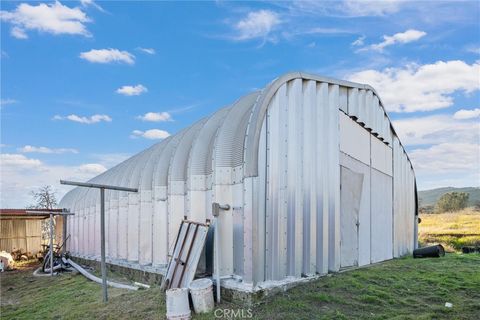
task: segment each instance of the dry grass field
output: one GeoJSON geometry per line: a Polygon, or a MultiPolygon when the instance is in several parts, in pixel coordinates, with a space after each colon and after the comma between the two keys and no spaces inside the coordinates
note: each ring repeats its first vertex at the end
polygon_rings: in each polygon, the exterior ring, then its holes
{"type": "Polygon", "coordinates": [[[421,246],[431,244],[442,244],[448,251],[460,251],[462,246],[480,246],[480,211],[468,208],[460,211],[438,214],[426,214],[420,215],[422,221],[419,225],[419,241],[421,246]]]}

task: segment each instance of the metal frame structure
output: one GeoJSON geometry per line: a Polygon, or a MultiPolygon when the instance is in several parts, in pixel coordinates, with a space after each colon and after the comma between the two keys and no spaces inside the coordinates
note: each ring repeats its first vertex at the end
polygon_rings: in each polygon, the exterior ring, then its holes
{"type": "Polygon", "coordinates": [[[54,211],[52,211],[47,209],[43,211],[31,211],[27,210],[26,213],[30,215],[43,215],[47,214],[49,215],[50,223],[50,243],[49,247],[50,263],[50,275],[53,276],[53,224],[53,220],[54,216],[65,216],[74,215],[74,213],[71,213],[67,210],[62,210],[62,212],[54,211]]]}
{"type": "MultiPolygon", "coordinates": [[[[92,179],[91,183],[121,185],[139,189],[138,195],[113,190],[105,194],[106,218],[109,222],[107,255],[111,263],[164,274],[168,259],[168,250],[175,242],[179,226],[184,216],[193,221],[213,220],[212,203],[228,204],[230,208],[218,216],[216,232],[221,240],[213,257],[218,260],[214,273],[222,279],[222,284],[254,290],[265,283],[273,283],[337,271],[349,264],[340,253],[349,251],[342,247],[343,222],[351,220],[358,233],[357,259],[353,259],[359,266],[404,255],[416,247],[416,230],[415,174],[409,159],[393,127],[380,98],[371,86],[297,72],[280,76],[262,89],[248,94],[178,133],[156,144],[92,179]],[[340,186],[353,180],[347,177],[342,182],[341,171],[343,166],[363,175],[362,184],[351,192],[363,192],[349,207],[359,212],[346,219],[340,186]]],[[[68,227],[73,236],[69,243],[74,254],[89,259],[97,258],[95,230],[99,224],[98,194],[77,188],[67,193],[60,205],[80,213],[68,227]]]]}
{"type": "MultiPolygon", "coordinates": [[[[131,192],[138,192],[138,188],[132,188],[101,184],[89,183],[77,182],[64,180],[60,180],[60,184],[69,185],[80,187],[95,188],[100,190],[100,233],[101,255],[101,265],[102,281],[103,301],[104,303],[108,302],[107,279],[106,261],[105,246],[105,190],[111,190],[131,192]]],[[[53,265],[51,269],[53,270],[53,265]]]]}

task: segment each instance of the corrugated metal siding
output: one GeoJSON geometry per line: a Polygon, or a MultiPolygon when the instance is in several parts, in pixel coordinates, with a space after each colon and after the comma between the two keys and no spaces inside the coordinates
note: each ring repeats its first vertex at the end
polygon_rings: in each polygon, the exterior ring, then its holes
{"type": "MultiPolygon", "coordinates": [[[[107,246],[108,259],[113,263],[125,261],[133,265],[165,265],[181,219],[184,215],[202,222],[211,216],[212,201],[230,204],[233,208],[220,216],[221,275],[238,275],[250,283],[339,270],[340,263],[340,150],[352,158],[349,163],[363,172],[366,166],[384,186],[382,190],[374,190],[374,177],[370,182],[372,190],[366,188],[371,203],[362,198],[365,211],[380,212],[388,206],[388,198],[377,200],[387,192],[390,178],[390,196],[394,190],[393,212],[374,218],[392,220],[390,238],[394,238],[393,248],[382,249],[399,254],[413,248],[414,224],[409,215],[414,208],[414,173],[400,143],[392,149],[392,140],[395,136],[380,99],[372,88],[364,85],[293,72],[278,78],[261,91],[249,94],[224,109],[125,161],[91,180],[100,183],[138,187],[139,194],[112,191],[106,192],[107,246]],[[359,142],[358,137],[366,137],[365,142],[359,142]]],[[[92,257],[99,254],[99,191],[76,188],[67,194],[60,204],[76,213],[67,226],[72,235],[69,245],[72,253],[92,257]]],[[[366,227],[375,224],[362,213],[359,237],[359,265],[369,263],[371,257],[369,236],[377,231],[366,227]]],[[[383,250],[379,257],[374,256],[372,260],[389,258],[383,250]]],[[[379,239],[390,235],[379,233],[379,239]]]]}
{"type": "Polygon", "coordinates": [[[415,236],[415,226],[417,218],[415,215],[415,178],[409,161],[397,137],[393,138],[394,170],[393,168],[394,195],[394,256],[398,257],[412,252],[414,248],[415,236]]]}
{"type": "Polygon", "coordinates": [[[393,226],[392,177],[372,168],[371,171],[371,262],[373,263],[393,258],[393,226]]]}
{"type": "Polygon", "coordinates": [[[339,262],[330,260],[339,258],[335,251],[339,238],[338,211],[339,201],[337,197],[339,165],[338,154],[338,113],[339,89],[337,85],[331,85],[310,80],[295,79],[281,86],[273,97],[267,112],[267,149],[266,239],[265,278],[275,280],[282,279],[289,275],[299,276],[305,274],[326,273],[330,264],[330,268],[338,270],[339,262]]]}

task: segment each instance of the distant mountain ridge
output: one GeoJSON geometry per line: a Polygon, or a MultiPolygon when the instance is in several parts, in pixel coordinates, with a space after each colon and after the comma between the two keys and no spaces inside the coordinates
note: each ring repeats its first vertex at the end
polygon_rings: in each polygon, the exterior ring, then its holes
{"type": "Polygon", "coordinates": [[[428,190],[418,191],[419,202],[419,206],[422,207],[429,206],[433,206],[442,195],[449,192],[465,192],[469,194],[469,201],[468,205],[473,206],[478,203],[480,203],[480,187],[465,187],[461,188],[449,187],[444,187],[428,190]]]}

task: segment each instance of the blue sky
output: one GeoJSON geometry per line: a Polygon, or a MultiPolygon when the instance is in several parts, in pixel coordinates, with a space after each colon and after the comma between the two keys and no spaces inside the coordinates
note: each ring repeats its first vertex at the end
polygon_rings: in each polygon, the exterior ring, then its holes
{"type": "Polygon", "coordinates": [[[30,191],[47,184],[53,185],[60,198],[66,190],[57,184],[60,178],[88,179],[130,156],[257,88],[261,88],[282,73],[298,70],[370,84],[377,89],[414,164],[420,189],[447,186],[480,186],[479,138],[480,130],[480,55],[479,2],[344,1],[262,2],[124,2],[83,0],[64,2],[1,2],[1,81],[2,207],[24,207],[31,202],[30,191]]]}

